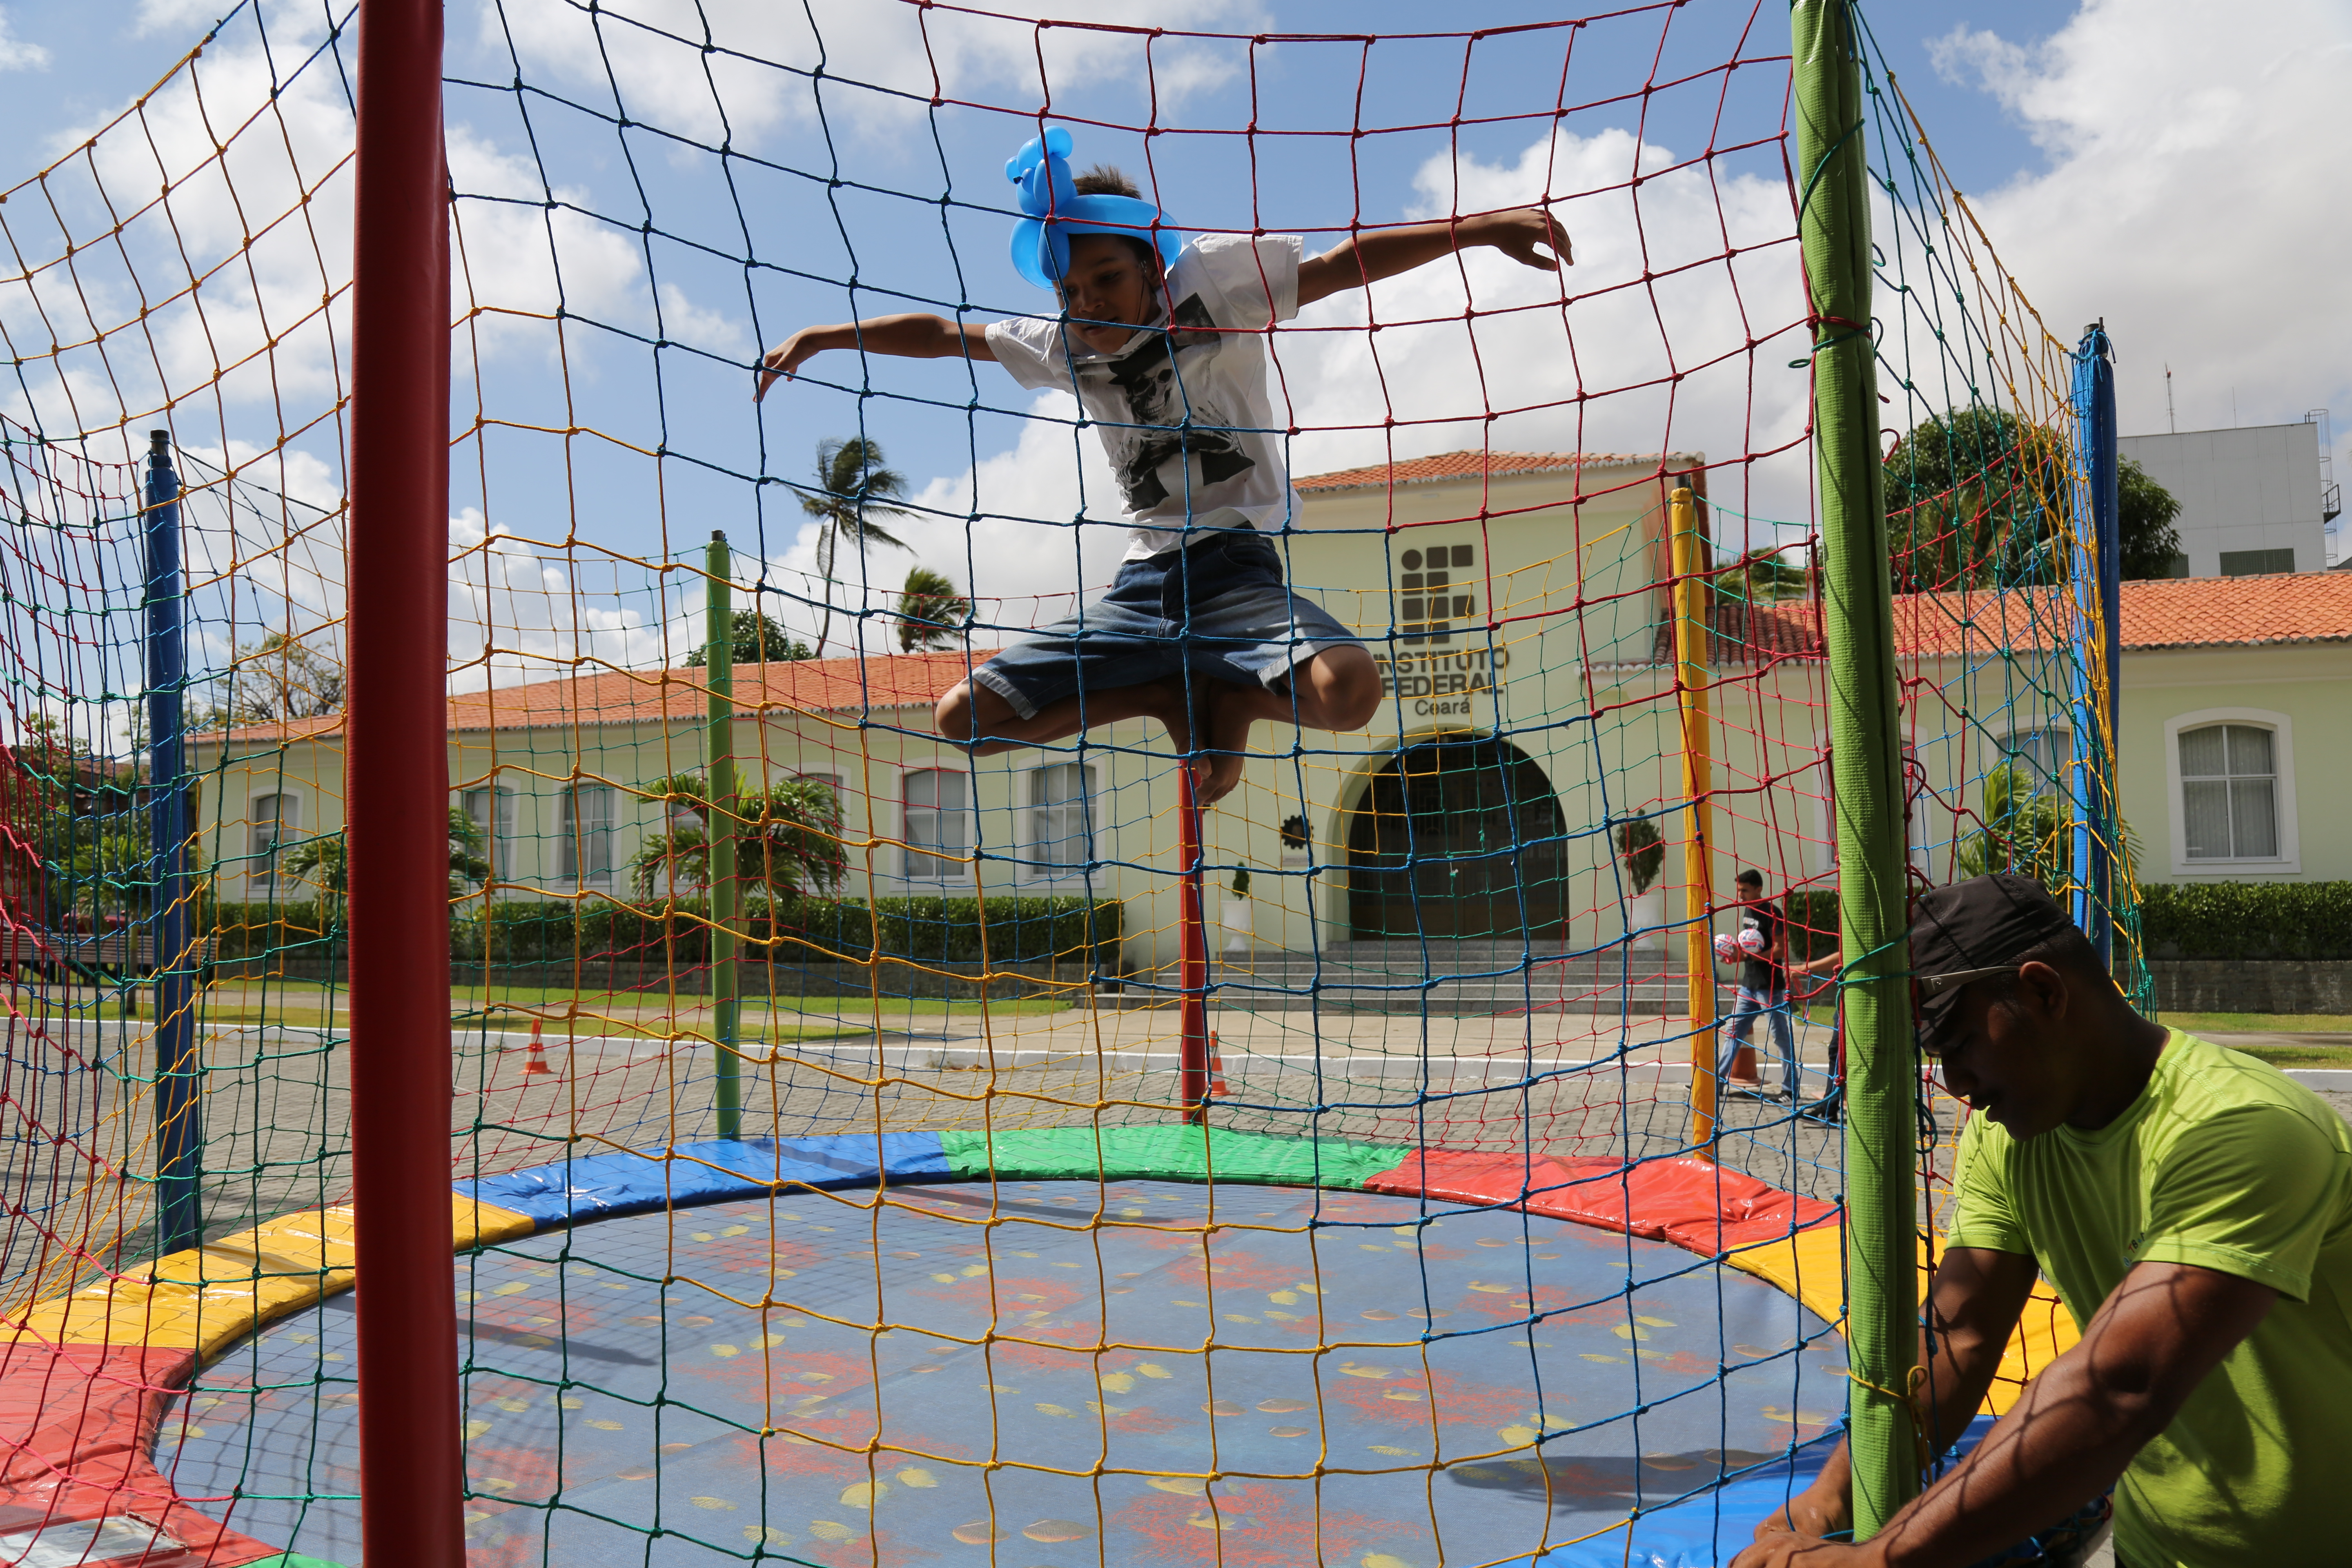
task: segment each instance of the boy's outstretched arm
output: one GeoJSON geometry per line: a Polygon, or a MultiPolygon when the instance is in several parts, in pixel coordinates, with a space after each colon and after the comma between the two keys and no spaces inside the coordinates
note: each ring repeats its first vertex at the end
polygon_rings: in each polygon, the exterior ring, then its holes
{"type": "Polygon", "coordinates": [[[1460,249],[1481,246],[1495,248],[1533,268],[1553,270],[1572,264],[1570,238],[1564,227],[1543,207],[1530,207],[1444,221],[1367,231],[1307,261],[1299,269],[1297,300],[1301,306],[1339,292],[1409,271],[1460,249]]]}
{"type": "Polygon", "coordinates": [[[790,378],[807,359],[827,350],[860,348],[869,353],[908,358],[962,357],[994,362],[983,324],[955,323],[930,313],[912,313],[866,319],[856,322],[803,328],[764,356],[754,399],[760,401],[778,377],[790,378]]]}

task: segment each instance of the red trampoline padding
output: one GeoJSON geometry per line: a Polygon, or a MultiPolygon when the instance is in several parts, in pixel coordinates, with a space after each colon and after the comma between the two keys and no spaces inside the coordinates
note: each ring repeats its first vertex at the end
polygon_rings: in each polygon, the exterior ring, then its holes
{"type": "Polygon", "coordinates": [[[0,1442],[0,1538],[74,1522],[115,1518],[134,1528],[159,1530],[181,1549],[150,1550],[141,1560],[146,1568],[174,1568],[201,1563],[227,1568],[280,1555],[283,1552],[227,1529],[183,1500],[151,1462],[157,1426],[174,1391],[194,1370],[193,1352],[131,1345],[55,1345],[22,1340],[0,1354],[0,1432],[25,1435],[0,1442]]]}
{"type": "Polygon", "coordinates": [[[1832,1219],[1835,1205],[1792,1194],[1742,1173],[1693,1158],[1645,1162],[1629,1168],[1614,1159],[1586,1157],[1560,1158],[1441,1149],[1419,1152],[1365,1183],[1366,1190],[1462,1204],[1496,1204],[1652,1239],[1665,1240],[1705,1255],[1782,1237],[1832,1219]]]}

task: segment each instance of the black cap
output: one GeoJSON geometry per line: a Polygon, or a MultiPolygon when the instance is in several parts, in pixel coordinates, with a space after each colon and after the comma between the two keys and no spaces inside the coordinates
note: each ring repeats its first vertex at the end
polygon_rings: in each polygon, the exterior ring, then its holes
{"type": "Polygon", "coordinates": [[[1937,987],[1936,978],[2004,966],[2074,926],[2062,907],[2037,880],[2005,871],[1928,889],[1916,900],[1909,932],[1912,969],[1919,984],[1922,1035],[1932,1038],[1962,986],[1937,987]]]}

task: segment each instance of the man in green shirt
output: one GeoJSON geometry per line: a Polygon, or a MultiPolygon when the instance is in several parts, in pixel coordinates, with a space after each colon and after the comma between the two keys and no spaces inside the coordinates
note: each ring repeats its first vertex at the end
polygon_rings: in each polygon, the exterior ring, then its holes
{"type": "Polygon", "coordinates": [[[1948,1448],[1979,1408],[2038,1273],[2049,1277],[2082,1331],[2082,1342],[2045,1368],[1971,1454],[1865,1543],[1821,1541],[1850,1526],[1850,1471],[1843,1445],[1813,1484],[1765,1522],[1738,1567],[1974,1563],[2057,1521],[2113,1484],[2120,1568],[2352,1563],[2352,1131],[2315,1095],[2263,1063],[2139,1018],[2053,900],[2031,879],[2004,874],[1930,890],[1918,900],[1911,930],[1922,1052],[1941,1058],[1945,1084],[1976,1110],[1961,1137],[1947,1249],[1934,1280],[1920,1357],[1929,1372],[1921,1401],[1937,1452],[1948,1448]]]}

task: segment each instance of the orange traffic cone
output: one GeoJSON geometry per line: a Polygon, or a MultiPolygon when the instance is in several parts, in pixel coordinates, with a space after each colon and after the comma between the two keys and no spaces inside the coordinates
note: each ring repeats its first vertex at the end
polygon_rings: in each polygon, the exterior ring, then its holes
{"type": "Polygon", "coordinates": [[[552,1075],[552,1070],[546,1061],[541,1037],[542,1022],[535,1017],[532,1022],[528,1060],[522,1071],[523,1076],[541,1075],[552,1075]]]}
{"type": "Polygon", "coordinates": [[[1211,1079],[1210,1093],[1212,1097],[1229,1097],[1229,1089],[1223,1078],[1221,1058],[1219,1053],[1217,1037],[1213,1033],[1209,1039],[1209,1061],[1211,1079]]]}

